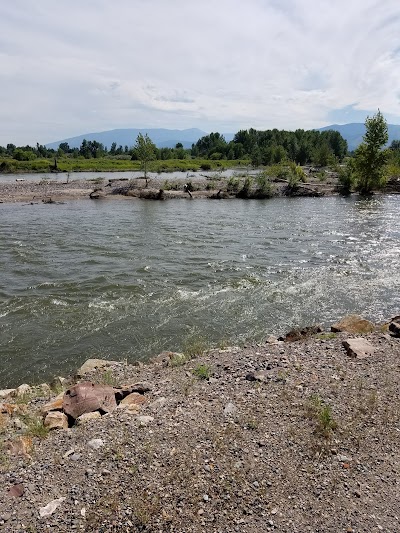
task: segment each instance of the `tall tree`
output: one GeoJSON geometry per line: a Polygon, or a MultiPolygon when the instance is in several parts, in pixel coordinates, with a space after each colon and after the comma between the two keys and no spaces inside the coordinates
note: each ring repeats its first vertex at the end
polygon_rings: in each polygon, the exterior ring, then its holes
{"type": "Polygon", "coordinates": [[[388,156],[388,150],[384,148],[388,140],[388,130],[387,123],[379,109],[373,117],[367,117],[365,122],[366,132],[363,137],[363,141],[355,151],[355,160],[354,160],[356,176],[356,189],[362,194],[371,194],[373,190],[381,188],[385,183],[385,168],[388,156]]]}
{"type": "Polygon", "coordinates": [[[145,186],[147,187],[148,183],[147,174],[148,163],[155,158],[156,150],[156,146],[151,140],[147,133],[144,135],[139,133],[136,140],[134,147],[137,157],[141,162],[144,171],[144,175],[146,183],[145,186]]]}

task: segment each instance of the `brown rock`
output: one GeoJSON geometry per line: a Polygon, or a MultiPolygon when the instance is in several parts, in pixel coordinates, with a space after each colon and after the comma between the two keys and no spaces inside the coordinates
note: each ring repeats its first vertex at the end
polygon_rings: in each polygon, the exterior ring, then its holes
{"type": "Polygon", "coordinates": [[[331,332],[346,332],[354,334],[358,334],[369,333],[375,330],[374,324],[367,320],[357,315],[349,315],[341,320],[335,324],[331,326],[331,332]]]}
{"type": "Polygon", "coordinates": [[[117,402],[119,402],[130,394],[136,392],[142,394],[151,390],[151,384],[142,382],[140,383],[136,383],[132,385],[123,385],[118,388],[114,388],[115,397],[117,402]]]}
{"type": "Polygon", "coordinates": [[[41,410],[42,414],[46,414],[52,411],[62,410],[63,406],[64,392],[62,392],[55,398],[43,406],[41,410]]]}
{"type": "Polygon", "coordinates": [[[44,425],[50,429],[68,429],[68,420],[67,416],[63,413],[58,411],[52,411],[47,414],[44,421],[44,425]]]}
{"type": "Polygon", "coordinates": [[[305,339],[305,338],[318,333],[322,332],[322,328],[318,325],[314,325],[312,326],[308,326],[301,329],[294,329],[288,332],[285,337],[281,337],[277,340],[283,340],[286,342],[293,342],[305,339]]]}
{"type": "Polygon", "coordinates": [[[14,497],[21,497],[24,493],[24,487],[23,485],[19,483],[20,484],[16,484],[11,487],[8,492],[9,496],[14,497]]]}
{"type": "Polygon", "coordinates": [[[136,392],[133,392],[127,396],[121,401],[121,405],[133,405],[131,404],[137,405],[141,405],[145,403],[147,401],[144,395],[140,394],[136,392]]]}
{"type": "Polygon", "coordinates": [[[22,456],[30,458],[30,453],[32,449],[32,438],[27,436],[22,436],[17,439],[8,443],[7,446],[9,454],[15,456],[22,456]]]}
{"type": "Polygon", "coordinates": [[[105,412],[104,413],[113,411],[117,407],[114,391],[112,387],[93,383],[91,382],[81,382],[67,390],[64,395],[63,408],[64,412],[74,419],[76,419],[83,414],[95,411],[105,412]]]}
{"type": "Polygon", "coordinates": [[[355,338],[351,339],[347,339],[343,341],[343,345],[346,350],[348,355],[355,358],[360,359],[367,357],[373,354],[375,350],[372,344],[366,340],[362,338],[355,338]]]}

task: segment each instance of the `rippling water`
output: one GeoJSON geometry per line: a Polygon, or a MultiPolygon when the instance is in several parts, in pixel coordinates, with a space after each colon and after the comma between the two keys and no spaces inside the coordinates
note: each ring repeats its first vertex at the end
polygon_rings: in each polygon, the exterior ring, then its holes
{"type": "Polygon", "coordinates": [[[24,381],[44,381],[55,375],[72,372],[88,357],[138,360],[165,349],[178,350],[186,338],[196,332],[216,343],[220,340],[235,342],[265,337],[267,333],[281,333],[292,327],[318,322],[328,324],[349,312],[360,312],[378,321],[400,312],[400,196],[385,196],[369,201],[339,198],[274,199],[265,201],[244,201],[174,200],[163,202],[113,200],[101,202],[81,201],[58,205],[0,204],[0,387],[14,386],[24,381]]]}

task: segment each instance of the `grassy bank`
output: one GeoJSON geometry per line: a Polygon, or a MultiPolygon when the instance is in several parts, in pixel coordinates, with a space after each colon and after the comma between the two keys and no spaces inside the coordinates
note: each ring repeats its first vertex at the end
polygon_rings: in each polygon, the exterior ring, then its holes
{"type": "MultiPolygon", "coordinates": [[[[61,158],[57,159],[57,170],[60,172],[103,172],[141,171],[141,165],[140,161],[133,161],[130,159],[104,157],[96,159],[74,158],[61,158]]],[[[191,159],[173,159],[169,160],[156,160],[149,163],[148,168],[149,172],[197,171],[204,170],[215,170],[231,168],[250,165],[250,161],[246,160],[221,160],[191,159]]],[[[37,159],[30,161],[19,161],[8,158],[0,158],[0,172],[7,173],[41,173],[54,171],[54,159],[37,159]]]]}

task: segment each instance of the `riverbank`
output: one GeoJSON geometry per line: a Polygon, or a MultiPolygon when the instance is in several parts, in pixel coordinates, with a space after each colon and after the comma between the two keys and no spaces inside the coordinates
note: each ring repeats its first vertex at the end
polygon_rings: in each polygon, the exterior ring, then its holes
{"type": "Polygon", "coordinates": [[[298,182],[295,187],[289,187],[289,181],[282,179],[269,180],[261,189],[257,183],[255,175],[242,175],[232,178],[222,177],[217,173],[209,176],[188,176],[184,175],[180,178],[162,179],[153,176],[149,181],[147,187],[144,179],[113,178],[71,179],[62,182],[50,179],[35,181],[18,179],[14,182],[0,183],[0,202],[5,203],[15,202],[36,203],[49,203],[91,198],[96,200],[110,198],[133,197],[145,199],[200,198],[218,199],[247,198],[266,198],[278,196],[324,196],[337,194],[337,179],[333,176],[328,177],[324,182],[310,176],[307,182],[298,182]],[[245,187],[246,177],[249,181],[245,187]]]}
{"type": "MultiPolygon", "coordinates": [[[[321,531],[327,532],[394,531],[399,530],[399,416],[400,412],[399,369],[400,339],[386,329],[358,322],[359,330],[343,326],[333,328],[350,331],[321,332],[314,328],[293,334],[280,341],[271,336],[264,342],[242,348],[228,347],[206,351],[202,345],[192,345],[185,354],[162,353],[149,364],[129,365],[122,363],[84,365],[76,379],[58,380],[53,391],[46,386],[14,393],[15,398],[3,398],[3,405],[15,406],[2,409],[2,444],[0,522],[6,531],[117,531],[234,532],[276,531],[288,532],[321,531]],[[71,427],[48,432],[40,422],[50,408],[44,406],[57,394],[84,380],[119,390],[119,405],[106,414],[71,427]],[[353,337],[368,343],[356,358],[343,343],[353,337]],[[122,406],[121,397],[132,392],[133,396],[122,406]]],[[[52,405],[55,413],[67,408],[59,401],[52,405]]]]}

